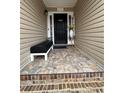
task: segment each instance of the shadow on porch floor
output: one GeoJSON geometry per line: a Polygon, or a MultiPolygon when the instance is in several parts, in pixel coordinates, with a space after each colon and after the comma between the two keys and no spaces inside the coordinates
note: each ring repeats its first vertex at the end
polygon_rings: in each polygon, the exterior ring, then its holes
{"type": "Polygon", "coordinates": [[[21,70],[21,74],[45,74],[62,73],[74,73],[91,72],[96,72],[103,71],[103,66],[96,63],[92,61],[88,58],[83,55],[74,47],[66,47],[68,48],[60,49],[55,49],[49,53],[48,61],[44,61],[44,58],[42,57],[36,57],[34,61],[30,63],[25,67],[21,70]]]}

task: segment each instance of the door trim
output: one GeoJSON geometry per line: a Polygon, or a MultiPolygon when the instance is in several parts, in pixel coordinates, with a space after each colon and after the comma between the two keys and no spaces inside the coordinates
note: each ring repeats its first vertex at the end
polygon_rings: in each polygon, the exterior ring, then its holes
{"type": "MultiPolygon", "coordinates": [[[[47,33],[48,35],[47,36],[48,36],[48,38],[50,38],[50,19],[49,19],[50,15],[52,16],[52,41],[53,41],[53,45],[56,45],[54,41],[54,14],[67,14],[67,44],[66,45],[70,45],[70,40],[69,40],[69,29],[68,26],[69,26],[69,15],[73,16],[74,19],[74,13],[73,12],[59,12],[59,11],[52,11],[52,12],[48,12],[48,16],[47,16],[47,27],[48,29],[47,29],[47,33]]],[[[75,22],[73,22],[75,24],[75,22]]],[[[58,45],[58,44],[57,44],[58,45]]],[[[64,45],[65,45],[65,44],[64,45]]]]}

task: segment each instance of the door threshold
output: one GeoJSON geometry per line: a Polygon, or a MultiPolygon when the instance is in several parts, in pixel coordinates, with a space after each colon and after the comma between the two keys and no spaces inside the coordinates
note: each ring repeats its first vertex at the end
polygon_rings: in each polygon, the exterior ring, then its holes
{"type": "Polygon", "coordinates": [[[68,46],[68,44],[55,44],[52,46],[68,46]]]}
{"type": "Polygon", "coordinates": [[[67,48],[67,44],[57,44],[53,45],[54,50],[55,49],[66,48],[67,48]]]}

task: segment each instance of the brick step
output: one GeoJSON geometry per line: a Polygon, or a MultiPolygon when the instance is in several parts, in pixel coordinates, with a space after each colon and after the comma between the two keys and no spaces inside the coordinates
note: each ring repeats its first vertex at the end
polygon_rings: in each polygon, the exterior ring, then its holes
{"type": "Polygon", "coordinates": [[[86,79],[88,80],[80,79],[63,79],[49,80],[33,80],[21,81],[20,84],[21,86],[30,85],[37,85],[50,84],[55,84],[66,83],[64,84],[69,83],[74,83],[78,82],[83,83],[88,83],[101,82],[103,81],[103,78],[102,78],[98,80],[94,79],[86,79]]]}
{"type": "Polygon", "coordinates": [[[85,73],[74,73],[52,74],[43,74],[27,75],[21,75],[20,78],[20,82],[21,80],[20,85],[21,85],[20,88],[20,92],[23,93],[103,93],[104,81],[103,83],[104,79],[104,72],[87,72],[85,73]]]}
{"type": "Polygon", "coordinates": [[[32,91],[37,92],[35,91],[39,92],[37,91],[42,92],[50,91],[49,92],[60,90],[59,91],[69,90],[71,91],[78,90],[90,90],[88,89],[92,90],[96,90],[96,91],[101,89],[102,91],[103,89],[104,83],[103,82],[99,82],[85,83],[81,83],[77,82],[79,83],[70,83],[62,84],[58,84],[44,85],[46,84],[42,85],[36,85],[26,86],[22,86],[20,87],[20,91],[32,91]]]}
{"type": "Polygon", "coordinates": [[[20,75],[20,79],[21,81],[32,80],[47,80],[62,79],[77,79],[82,78],[83,79],[92,78],[101,79],[99,78],[104,77],[104,72],[84,72],[82,73],[69,73],[55,74],[32,74],[24,75],[20,75]]]}

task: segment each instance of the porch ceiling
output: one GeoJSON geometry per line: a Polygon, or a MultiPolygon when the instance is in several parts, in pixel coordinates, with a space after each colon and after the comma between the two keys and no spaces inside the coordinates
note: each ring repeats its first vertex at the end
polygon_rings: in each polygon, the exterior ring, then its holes
{"type": "Polygon", "coordinates": [[[78,0],[43,0],[45,5],[47,6],[45,7],[54,7],[59,8],[70,7],[74,7],[77,1],[78,0]]]}

